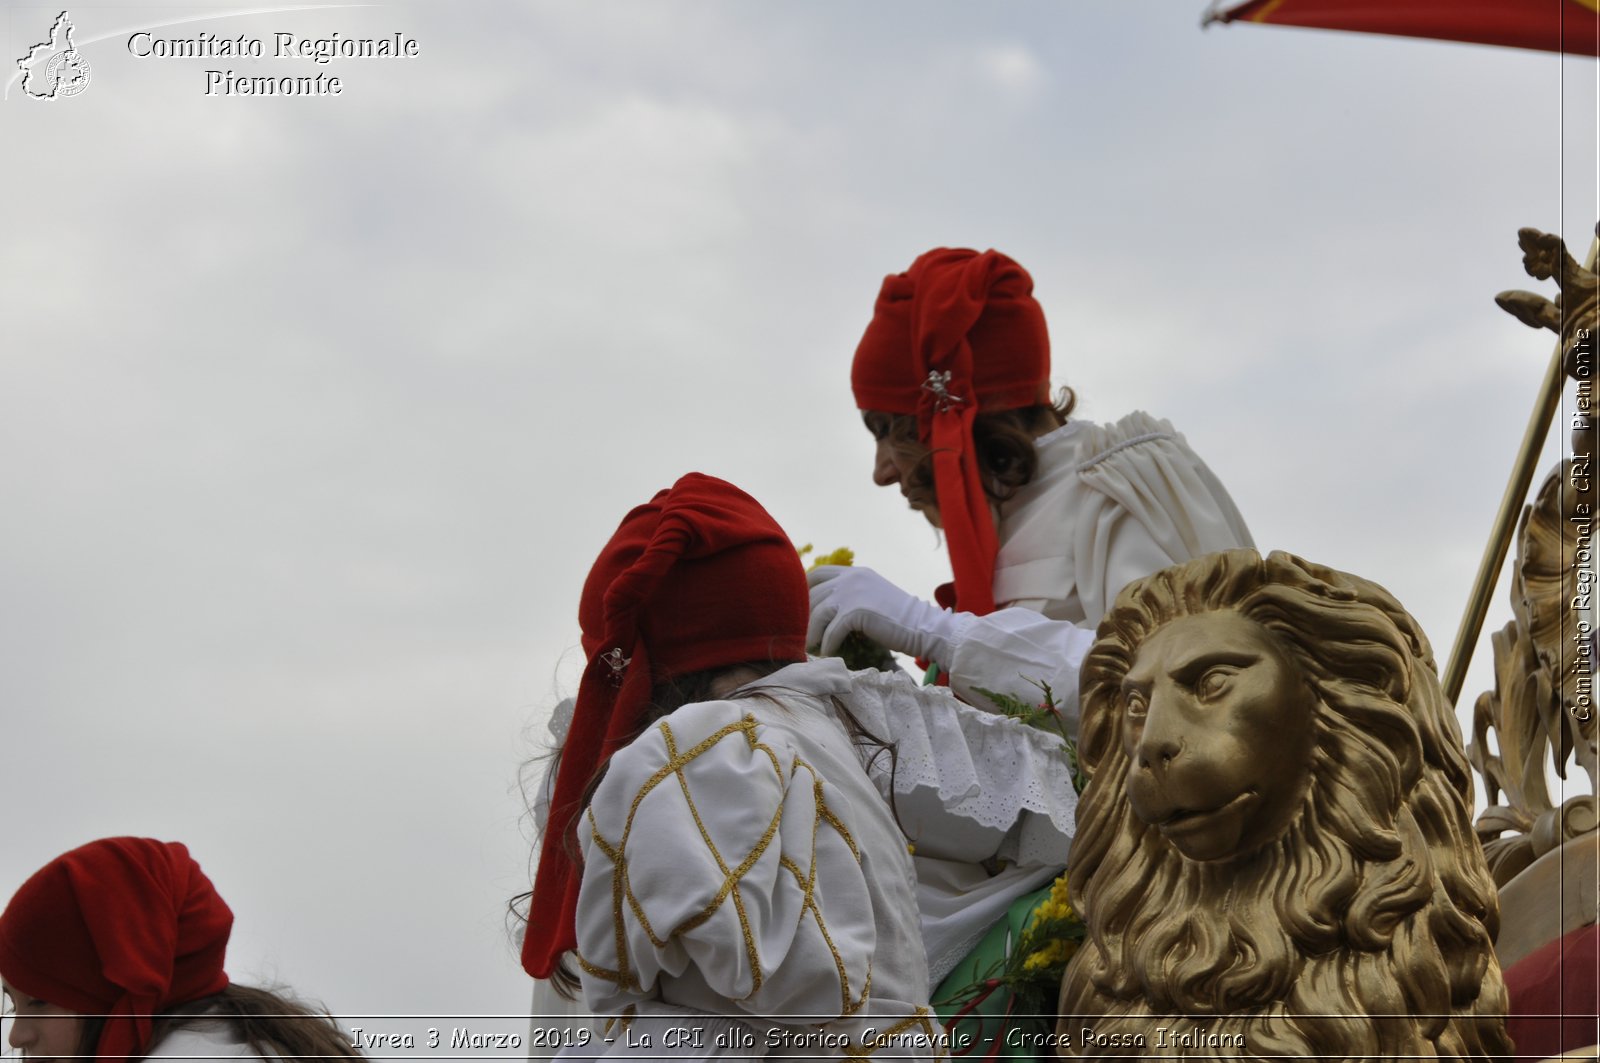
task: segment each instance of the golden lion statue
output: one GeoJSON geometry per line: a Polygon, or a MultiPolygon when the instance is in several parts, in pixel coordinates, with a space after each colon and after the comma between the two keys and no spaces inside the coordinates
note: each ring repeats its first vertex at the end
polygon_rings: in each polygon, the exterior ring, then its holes
{"type": "Polygon", "coordinates": [[[1471,783],[1456,720],[1443,696],[1425,635],[1394,598],[1375,584],[1283,554],[1236,550],[1175,566],[1128,586],[1102,623],[1083,670],[1080,756],[1091,778],[1081,801],[1069,868],[1073,904],[1087,919],[1089,935],[1065,972],[1055,1043],[1062,1056],[1186,1055],[1261,1057],[1490,1059],[1511,1054],[1504,1028],[1506,995],[1492,945],[1498,919],[1496,891],[1470,823],[1471,783]]]}

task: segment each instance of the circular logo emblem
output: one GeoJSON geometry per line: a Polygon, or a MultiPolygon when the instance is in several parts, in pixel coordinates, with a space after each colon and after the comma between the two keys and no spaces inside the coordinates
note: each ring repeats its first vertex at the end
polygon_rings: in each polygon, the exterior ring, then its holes
{"type": "Polygon", "coordinates": [[[76,48],[54,53],[48,61],[45,71],[46,95],[58,97],[70,97],[81,93],[87,86],[91,77],[90,64],[76,48]]]}

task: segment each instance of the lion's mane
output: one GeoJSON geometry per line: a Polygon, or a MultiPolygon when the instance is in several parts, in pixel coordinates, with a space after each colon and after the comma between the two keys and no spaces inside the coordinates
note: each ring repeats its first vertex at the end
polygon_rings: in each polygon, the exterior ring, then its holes
{"type": "Polygon", "coordinates": [[[1378,585],[1285,555],[1239,550],[1191,561],[1132,584],[1120,595],[1084,665],[1080,755],[1091,780],[1081,801],[1069,868],[1074,904],[1088,920],[1089,936],[1064,975],[1059,1031],[1064,1055],[1179,1054],[1169,1043],[1184,1031],[1222,1035],[1225,1055],[1341,1058],[1424,1056],[1479,1060],[1508,1054],[1505,989],[1491,946],[1498,921],[1497,895],[1470,824],[1471,782],[1457,724],[1440,688],[1427,639],[1399,603],[1378,585]],[[1144,639],[1174,617],[1234,609],[1276,635],[1314,692],[1317,706],[1311,780],[1296,822],[1277,841],[1245,857],[1204,863],[1185,859],[1134,814],[1127,799],[1121,683],[1144,639]],[[1085,1026],[1105,1038],[1085,1045],[1085,1026]]]}

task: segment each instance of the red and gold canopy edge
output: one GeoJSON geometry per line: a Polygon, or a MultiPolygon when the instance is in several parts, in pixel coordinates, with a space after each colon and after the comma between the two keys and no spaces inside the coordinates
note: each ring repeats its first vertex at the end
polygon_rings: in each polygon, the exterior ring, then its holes
{"type": "Polygon", "coordinates": [[[1207,12],[1202,24],[1239,21],[1440,39],[1600,57],[1600,0],[1247,0],[1223,6],[1220,2],[1207,12]]]}

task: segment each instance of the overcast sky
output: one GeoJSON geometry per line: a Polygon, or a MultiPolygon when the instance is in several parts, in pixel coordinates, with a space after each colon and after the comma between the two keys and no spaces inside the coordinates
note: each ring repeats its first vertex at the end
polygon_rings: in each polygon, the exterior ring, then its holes
{"type": "MultiPolygon", "coordinates": [[[[78,96],[37,102],[12,74],[0,110],[0,705],[4,714],[0,897],[55,854],[100,835],[131,833],[186,841],[237,912],[230,971],[239,981],[284,981],[342,1014],[471,1016],[526,1011],[530,991],[506,929],[505,901],[528,886],[529,836],[517,779],[553,702],[575,684],[578,592],[589,563],[625,511],[691,468],[731,479],[762,500],[797,541],[855,548],[859,561],[920,592],[948,577],[942,548],[922,521],[870,481],[871,447],[848,392],[848,363],[882,277],[934,245],[998,247],[1028,266],[1052,328],[1055,379],[1078,389],[1081,416],[1107,421],[1139,408],[1171,419],[1231,489],[1262,548],[1287,550],[1385,583],[1420,618],[1443,663],[1553,339],[1514,322],[1491,302],[1506,287],[1556,291],[1522,274],[1517,228],[1559,230],[1582,258],[1596,218],[1596,63],[1537,52],[1243,25],[1198,29],[1203,3],[902,0],[488,0],[315,9],[97,3],[69,9],[92,80],[78,96]],[[415,38],[419,54],[407,59],[273,59],[276,34],[415,38]],[[337,75],[341,94],[290,99],[205,94],[211,68],[241,77],[337,75]],[[263,59],[136,57],[128,38],[143,29],[155,38],[260,37],[263,59]]],[[[10,2],[0,16],[5,70],[47,35],[60,6],[10,2]]],[[[1463,704],[1489,683],[1486,660],[1472,671],[1463,704]]],[[[1488,626],[1509,618],[1502,585],[1488,626]]]]}

